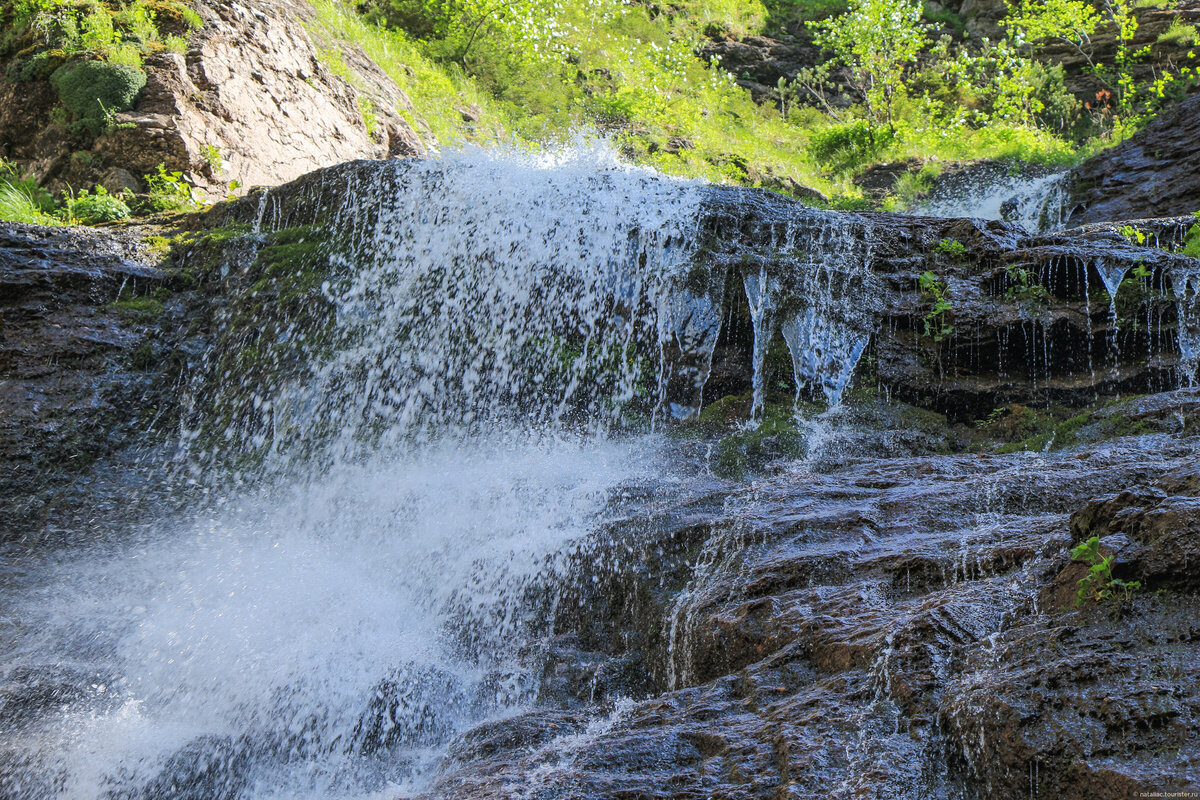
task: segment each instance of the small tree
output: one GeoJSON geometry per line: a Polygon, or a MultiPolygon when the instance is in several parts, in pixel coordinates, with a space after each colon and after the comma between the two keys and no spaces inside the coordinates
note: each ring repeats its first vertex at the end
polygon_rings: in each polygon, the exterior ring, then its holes
{"type": "Polygon", "coordinates": [[[854,0],[847,13],[829,20],[811,23],[816,44],[834,55],[835,60],[849,68],[853,87],[863,100],[868,116],[873,123],[885,122],[894,133],[894,106],[907,70],[927,44],[925,30],[921,24],[922,6],[920,0],[854,0]]]}

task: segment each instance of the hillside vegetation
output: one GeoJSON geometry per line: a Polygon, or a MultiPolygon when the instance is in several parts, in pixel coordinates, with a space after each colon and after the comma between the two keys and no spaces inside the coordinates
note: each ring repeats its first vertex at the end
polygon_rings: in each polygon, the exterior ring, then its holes
{"type": "MultiPolygon", "coordinates": [[[[543,142],[565,138],[582,127],[594,127],[612,136],[629,156],[666,172],[789,190],[802,183],[852,206],[860,195],[848,178],[870,163],[916,157],[955,160],[989,157],[1061,165],[1126,136],[1196,80],[1192,63],[1161,65],[1152,81],[1134,80],[1131,67],[1150,53],[1133,47],[1139,6],[1131,0],[1024,2],[1008,6],[1004,38],[994,42],[962,36],[961,21],[954,14],[931,14],[914,0],[701,0],[684,0],[667,5],[626,0],[534,0],[497,4],[482,0],[372,0],[366,3],[312,0],[318,12],[311,26],[333,60],[348,43],[360,46],[414,97],[416,113],[444,145],[461,139],[543,142]],[[783,33],[797,28],[824,49],[823,62],[780,84],[771,98],[759,103],[720,65],[696,56],[707,39],[783,33]],[[1089,53],[1093,76],[1112,88],[1086,103],[1067,92],[1062,69],[1041,60],[1043,46],[1066,42],[1083,52],[1107,29],[1119,45],[1107,61],[1089,53]]],[[[1180,23],[1171,35],[1195,43],[1195,29],[1180,23]]]]}
{"type": "MultiPolygon", "coordinates": [[[[1186,57],[1144,67],[1155,55],[1138,37],[1139,13],[1167,8],[1172,0],[1009,0],[995,40],[966,34],[962,17],[912,0],[679,0],[668,5],[634,0],[309,0],[314,13],[301,15],[326,67],[356,86],[363,120],[370,132],[384,103],[354,66],[363,52],[405,92],[413,104],[395,109],[434,149],[469,142],[540,146],[595,130],[611,138],[628,158],[671,174],[765,187],[839,207],[860,207],[867,202],[852,178],[873,163],[902,160],[1010,159],[1041,164],[1066,164],[1121,139],[1195,84],[1195,28],[1180,21],[1163,34],[1186,57]],[[766,35],[809,49],[811,63],[762,92],[751,93],[745,75],[732,74],[707,46],[766,35]],[[1083,60],[1090,80],[1102,88],[1092,97],[1076,97],[1054,57],[1065,48],[1083,60]]],[[[183,54],[201,18],[191,4],[175,0],[1,0],[0,52],[9,58],[7,81],[48,80],[60,98],[59,123],[77,135],[99,135],[112,128],[115,113],[132,107],[145,78],[142,57],[166,50],[183,54]]],[[[7,217],[84,219],[70,196],[56,203],[17,179],[19,169],[0,170],[0,213],[7,217]]],[[[884,207],[902,207],[938,170],[935,163],[902,179],[884,207]]],[[[121,213],[107,198],[103,216],[121,213]]]]}

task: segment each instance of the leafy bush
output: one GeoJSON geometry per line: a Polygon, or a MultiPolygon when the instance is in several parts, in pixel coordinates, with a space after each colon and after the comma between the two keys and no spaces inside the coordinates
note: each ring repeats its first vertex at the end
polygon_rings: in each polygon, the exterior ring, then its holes
{"type": "Polygon", "coordinates": [[[168,172],[163,164],[159,164],[155,173],[144,176],[149,190],[148,205],[155,212],[174,212],[194,210],[200,206],[195,198],[192,184],[179,172],[168,172]]]}
{"type": "Polygon", "coordinates": [[[76,196],[68,198],[66,202],[66,215],[68,220],[87,225],[92,225],[126,219],[132,215],[130,209],[121,197],[111,194],[102,186],[96,186],[93,193],[83,190],[76,196]]]}
{"type": "Polygon", "coordinates": [[[91,60],[66,64],[56,70],[51,77],[51,81],[64,105],[77,121],[96,136],[106,131],[111,114],[128,110],[133,107],[138,95],[147,82],[147,75],[143,70],[130,66],[91,60]]]}
{"type": "Polygon", "coordinates": [[[852,0],[849,12],[828,20],[809,24],[814,33],[814,42],[848,69],[852,85],[863,101],[867,115],[874,123],[885,123],[894,131],[894,110],[896,99],[904,90],[904,79],[907,71],[927,44],[924,27],[920,23],[923,5],[919,0],[852,0]]]}

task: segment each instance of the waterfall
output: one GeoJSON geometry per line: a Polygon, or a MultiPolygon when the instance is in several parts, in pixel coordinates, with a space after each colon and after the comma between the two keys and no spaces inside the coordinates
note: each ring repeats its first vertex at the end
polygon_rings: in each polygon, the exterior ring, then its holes
{"type": "MultiPolygon", "coordinates": [[[[588,146],[550,155],[516,156],[469,151],[435,160],[385,163],[326,179],[320,190],[342,198],[336,207],[289,211],[269,192],[257,200],[256,223],[221,265],[223,279],[254,284],[221,316],[204,372],[193,384],[180,447],[187,482],[205,484],[210,470],[236,462],[240,481],[207,483],[204,503],[133,530],[96,531],[85,547],[23,555],[20,570],[3,577],[15,603],[0,651],[2,675],[29,688],[18,715],[5,722],[6,796],[17,798],[346,798],[420,790],[455,736],[481,721],[518,712],[536,701],[538,665],[526,644],[550,632],[555,582],[563,579],[563,558],[603,522],[615,492],[671,473],[656,429],[698,412],[721,331],[725,272],[699,275],[693,266],[707,187],[622,165],[605,146],[588,146]],[[314,280],[327,313],[306,299],[286,318],[287,286],[314,280]],[[315,279],[294,260],[302,256],[320,262],[315,279]]],[[[781,331],[797,378],[838,403],[870,334],[873,315],[847,297],[853,281],[868,280],[867,257],[828,214],[806,211],[780,243],[786,260],[744,284],[761,302],[754,335],[765,347],[781,331]]],[[[761,386],[763,368],[756,344],[755,384],[761,386]]]]}
{"type": "Polygon", "coordinates": [[[977,171],[971,172],[971,183],[949,179],[945,187],[913,209],[915,213],[938,217],[964,217],[1008,221],[1019,225],[1031,233],[1042,233],[1064,229],[1070,211],[1068,204],[1069,173],[1058,173],[1035,177],[1007,174],[999,166],[981,174],[977,171]]]}

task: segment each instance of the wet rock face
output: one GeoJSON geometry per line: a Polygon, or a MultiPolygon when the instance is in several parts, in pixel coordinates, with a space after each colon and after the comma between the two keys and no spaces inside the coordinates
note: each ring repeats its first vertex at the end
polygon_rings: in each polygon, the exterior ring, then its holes
{"type": "MultiPolygon", "coordinates": [[[[962,456],[858,462],[818,474],[801,467],[746,489],[712,486],[642,520],[643,546],[667,554],[626,573],[625,597],[609,610],[594,597],[581,598],[582,619],[611,618],[613,636],[591,646],[616,652],[658,629],[658,649],[643,653],[655,683],[631,694],[647,699],[586,704],[551,689],[542,698],[548,708],[487,725],[463,738],[427,798],[617,798],[1003,798],[1041,796],[1126,798],[1143,791],[1196,791],[1200,710],[1194,561],[1171,555],[1172,590],[1139,592],[1124,607],[1051,605],[1038,599],[1072,569],[1068,552],[1087,510],[1112,502],[1088,500],[1127,486],[1140,500],[1123,508],[1178,513],[1195,500],[1172,492],[1196,482],[1195,440],[1158,436],[1061,456],[1008,458],[962,456]],[[628,595],[659,586],[667,595],[657,604],[628,604],[628,595]]],[[[1139,520],[1127,526],[1141,542],[1162,538],[1139,520]]],[[[1148,577],[1161,561],[1147,556],[1141,562],[1148,577]]],[[[612,553],[621,553],[623,538],[611,530],[612,553]]]]}
{"type": "Polygon", "coordinates": [[[1194,145],[1200,135],[1200,95],[1195,95],[1160,115],[1145,128],[1125,142],[1090,159],[1075,170],[1074,210],[1068,221],[1074,225],[1097,222],[1186,215],[1200,210],[1200,153],[1194,145]]]}
{"type": "MultiPolygon", "coordinates": [[[[1145,226],[1154,236],[1139,245],[1110,226],[1034,236],[1015,225],[990,221],[820,211],[768,191],[711,186],[704,193],[693,257],[682,280],[689,292],[723,308],[720,332],[702,398],[706,404],[753,389],[758,334],[764,383],[790,398],[798,374],[788,352],[787,336],[802,343],[826,335],[834,346],[806,368],[804,390],[823,400],[853,370],[856,340],[866,336],[857,381],[881,388],[902,400],[963,419],[977,419],[1007,404],[1086,406],[1101,396],[1162,391],[1178,387],[1185,377],[1179,354],[1178,313],[1173,280],[1196,268],[1196,261],[1149,245],[1177,239],[1183,223],[1165,220],[1145,226]],[[753,309],[747,280],[764,282],[766,305],[753,309]],[[809,309],[821,320],[815,327],[802,328],[809,309]],[[938,292],[949,305],[937,312],[938,292]],[[921,285],[927,272],[935,285],[921,285]]],[[[341,224],[330,210],[350,191],[384,192],[390,181],[404,181],[410,165],[357,162],[311,174],[293,183],[213,211],[210,224],[252,223],[261,215],[273,227],[341,224]]],[[[371,226],[370,203],[355,211],[361,230],[371,226]]],[[[691,372],[705,372],[706,365],[688,363],[691,372]]],[[[679,398],[694,407],[697,397],[679,398]]]]}
{"type": "Polygon", "coordinates": [[[112,306],[122,288],[148,292],[161,285],[165,276],[149,264],[135,237],[90,230],[59,230],[9,224],[0,233],[0,459],[6,466],[0,473],[0,539],[14,534],[39,517],[47,497],[120,441],[136,435],[129,411],[147,406],[153,344],[137,313],[112,306]],[[146,360],[130,358],[134,352],[144,353],[146,360]]]}
{"type": "Polygon", "coordinates": [[[424,154],[422,140],[394,109],[409,107],[407,96],[376,65],[360,53],[350,53],[350,66],[375,99],[377,123],[369,132],[362,116],[359,90],[325,66],[301,21],[314,13],[304,0],[256,0],[252,3],[196,2],[206,24],[193,34],[187,54],[161,53],[146,59],[148,81],[132,111],[117,115],[118,128],[85,144],[86,158],[71,157],[81,146],[50,120],[57,96],[46,81],[0,82],[0,149],[27,168],[35,178],[54,189],[102,183],[115,193],[125,188],[142,191],[141,176],[154,172],[159,164],[189,174],[210,199],[223,199],[230,179],[245,185],[278,185],[314,170],[356,158],[383,158],[424,154]],[[212,164],[213,147],[220,151],[223,167],[212,164]]]}
{"type": "MultiPolygon", "coordinates": [[[[748,390],[755,328],[740,285],[747,274],[785,275],[815,269],[825,275],[822,313],[844,318],[851,327],[867,324],[874,336],[864,358],[873,365],[876,384],[908,402],[963,418],[976,418],[1008,403],[1087,405],[1099,395],[1167,390],[1179,384],[1177,311],[1170,276],[1188,274],[1193,260],[1137,245],[1110,229],[1031,236],[1018,227],[998,222],[925,218],[886,214],[822,214],[766,193],[715,190],[703,224],[707,236],[696,262],[714,274],[727,269],[725,301],[730,310],[705,396],[712,399],[748,390]],[[949,305],[942,315],[935,308],[939,291],[949,305]],[[920,283],[928,272],[937,288],[920,283]],[[1129,280],[1137,266],[1141,279],[1129,280]]],[[[793,296],[781,288],[778,306],[809,305],[813,287],[801,287],[793,296]]]]}
{"type": "Polygon", "coordinates": [[[136,462],[140,448],[174,432],[179,382],[202,353],[206,314],[196,295],[194,278],[160,268],[161,253],[152,252],[144,237],[173,231],[135,226],[109,229],[53,228],[7,223],[0,229],[0,462],[0,542],[31,535],[57,536],[88,530],[88,524],[105,517],[127,518],[134,494],[156,470],[144,470],[136,462]]]}

